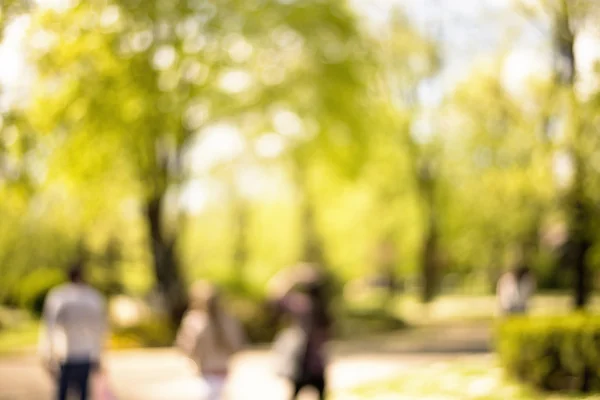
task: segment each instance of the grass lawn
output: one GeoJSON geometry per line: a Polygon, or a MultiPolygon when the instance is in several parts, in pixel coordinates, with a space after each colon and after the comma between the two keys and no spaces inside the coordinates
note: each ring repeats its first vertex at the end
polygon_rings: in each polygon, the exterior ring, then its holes
{"type": "MultiPolygon", "coordinates": [[[[392,308],[393,315],[412,325],[434,324],[446,321],[468,321],[479,320],[491,323],[494,319],[496,303],[495,297],[490,295],[443,295],[427,306],[421,305],[414,296],[404,295],[397,298],[392,308]]],[[[35,348],[38,338],[39,323],[27,320],[5,329],[0,329],[0,356],[35,348]]],[[[530,312],[537,315],[558,314],[569,313],[571,300],[569,295],[552,293],[536,295],[533,300],[530,312]]],[[[136,332],[114,332],[109,345],[112,349],[139,347],[145,342],[139,336],[148,336],[155,341],[159,341],[162,334],[160,327],[156,326],[138,327],[136,332]]],[[[380,309],[381,299],[377,296],[368,296],[358,299],[346,299],[351,309],[357,313],[380,309]]],[[[372,327],[362,318],[357,324],[350,325],[350,336],[355,336],[363,331],[368,334],[372,327]]],[[[593,296],[589,309],[596,312],[600,311],[600,295],[593,296]]],[[[389,329],[396,325],[387,323],[389,329]]]]}
{"type": "Polygon", "coordinates": [[[0,330],[0,355],[7,355],[35,349],[38,341],[39,329],[39,323],[34,321],[28,321],[18,325],[18,326],[8,329],[0,330]]]}
{"type": "Polygon", "coordinates": [[[478,360],[441,362],[417,366],[397,377],[367,384],[356,388],[350,392],[337,395],[335,400],[356,400],[360,399],[397,400],[517,400],[600,400],[600,395],[588,396],[571,396],[564,394],[555,394],[541,393],[528,389],[505,378],[501,369],[491,357],[478,360]]]}
{"type": "MultiPolygon", "coordinates": [[[[417,325],[450,321],[463,321],[468,320],[493,321],[497,314],[497,301],[494,295],[447,294],[439,296],[427,305],[423,305],[415,295],[405,294],[397,296],[391,307],[393,314],[412,325],[417,325]]],[[[530,315],[547,315],[568,314],[572,309],[572,300],[569,293],[546,293],[542,292],[533,297],[530,306],[530,315]]],[[[344,299],[350,307],[358,309],[377,309],[382,303],[382,297],[376,291],[355,296],[348,296],[344,299]]],[[[600,295],[592,295],[588,309],[593,312],[600,312],[600,295]]]]}

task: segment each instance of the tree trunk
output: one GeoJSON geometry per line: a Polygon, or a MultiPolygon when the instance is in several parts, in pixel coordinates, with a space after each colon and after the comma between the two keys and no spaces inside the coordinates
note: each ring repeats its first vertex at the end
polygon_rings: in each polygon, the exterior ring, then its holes
{"type": "Polygon", "coordinates": [[[316,227],[316,223],[314,213],[314,208],[307,199],[303,199],[301,204],[302,232],[302,260],[306,262],[313,263],[323,266],[325,265],[324,252],[322,242],[316,227]]]}
{"type": "Polygon", "coordinates": [[[233,252],[233,268],[232,272],[234,281],[238,289],[243,289],[245,284],[245,270],[248,259],[248,242],[247,237],[249,214],[248,206],[244,200],[234,195],[232,202],[232,211],[233,213],[235,234],[233,252]]]}
{"type": "Polygon", "coordinates": [[[397,266],[396,245],[393,239],[392,233],[382,234],[382,236],[378,243],[375,262],[376,271],[377,287],[385,290],[385,294],[382,298],[381,307],[382,311],[387,312],[393,304],[400,287],[397,271],[397,266]]]}
{"type": "Polygon", "coordinates": [[[554,64],[554,77],[556,82],[567,87],[572,87],[576,79],[576,63],[574,47],[575,39],[575,33],[571,24],[571,19],[569,7],[567,0],[560,0],[557,8],[553,17],[553,42],[554,64]]]}
{"type": "MultiPolygon", "coordinates": [[[[588,232],[588,222],[591,214],[584,200],[581,177],[577,178],[572,190],[569,213],[571,219],[570,246],[568,246],[570,253],[568,257],[572,265],[573,271],[573,297],[574,307],[579,310],[585,308],[589,299],[591,276],[587,264],[588,252],[592,246],[592,242],[589,237],[588,232]]],[[[575,176],[579,175],[576,172],[575,176]]]]}
{"type": "Polygon", "coordinates": [[[487,275],[489,292],[495,295],[497,287],[497,283],[504,269],[503,259],[504,251],[504,247],[502,243],[498,240],[494,240],[491,249],[491,256],[490,263],[487,270],[487,275]]]}
{"type": "Polygon", "coordinates": [[[294,175],[297,191],[300,198],[301,238],[302,244],[301,257],[301,261],[312,263],[325,267],[326,263],[322,241],[316,226],[315,213],[314,205],[311,201],[308,184],[308,179],[305,167],[301,161],[297,159],[294,166],[294,175]]]}
{"type": "Polygon", "coordinates": [[[436,223],[432,215],[430,217],[422,251],[422,268],[421,297],[422,301],[426,303],[432,301],[438,291],[439,275],[437,258],[438,250],[438,235],[436,223]]]}
{"type": "Polygon", "coordinates": [[[162,213],[163,195],[162,194],[153,198],[147,203],[146,214],[151,242],[151,251],[153,259],[153,264],[157,287],[164,300],[164,303],[173,326],[176,327],[179,323],[187,306],[187,292],[186,287],[179,264],[176,252],[176,239],[177,237],[175,233],[168,238],[165,235],[163,231],[162,213]]]}
{"type": "Polygon", "coordinates": [[[529,228],[525,233],[521,241],[519,248],[520,259],[519,263],[531,269],[535,264],[540,252],[539,243],[541,220],[541,211],[540,214],[535,216],[534,220],[529,228]]]}
{"type": "Polygon", "coordinates": [[[568,0],[560,0],[553,16],[553,47],[555,59],[554,69],[555,81],[566,92],[565,99],[566,108],[564,116],[570,119],[572,131],[571,144],[569,150],[573,163],[574,173],[567,197],[567,211],[569,227],[569,242],[566,248],[565,259],[573,270],[573,281],[574,305],[576,309],[583,309],[588,301],[590,276],[587,264],[588,253],[591,246],[588,229],[588,223],[593,217],[591,210],[586,206],[584,184],[586,179],[583,161],[580,154],[581,128],[578,122],[577,112],[578,106],[574,86],[577,79],[577,68],[574,46],[576,38],[576,33],[571,16],[570,6],[568,0]]]}
{"type": "Polygon", "coordinates": [[[424,237],[421,258],[421,300],[426,303],[431,301],[437,293],[439,281],[438,260],[438,238],[439,234],[438,229],[435,199],[435,176],[429,161],[425,160],[423,166],[419,172],[419,185],[420,195],[425,211],[425,223],[426,229],[424,237]]]}

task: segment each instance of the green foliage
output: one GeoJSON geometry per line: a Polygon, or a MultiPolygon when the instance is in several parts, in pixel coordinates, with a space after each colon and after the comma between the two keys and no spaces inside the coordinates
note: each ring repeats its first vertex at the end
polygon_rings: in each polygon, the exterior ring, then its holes
{"type": "Polygon", "coordinates": [[[0,329],[0,355],[12,355],[23,352],[30,352],[35,349],[39,339],[39,323],[29,320],[23,320],[19,323],[17,323],[5,329],[0,329]]]}
{"type": "Polygon", "coordinates": [[[110,342],[111,347],[116,348],[155,347],[169,347],[173,345],[175,337],[175,331],[172,329],[168,319],[155,315],[143,319],[138,323],[132,326],[122,327],[115,328],[111,335],[110,342]]]}
{"type": "Polygon", "coordinates": [[[268,343],[272,341],[280,327],[273,318],[272,310],[266,300],[258,298],[245,298],[237,296],[231,300],[229,309],[240,320],[248,338],[251,343],[268,343]]]}
{"type": "Polygon", "coordinates": [[[360,309],[353,309],[347,306],[342,312],[336,313],[335,336],[338,338],[354,338],[361,335],[370,335],[380,333],[397,331],[408,327],[406,322],[387,310],[379,307],[370,310],[360,309]]]}
{"type": "MultiPolygon", "coordinates": [[[[326,263],[341,281],[382,272],[377,252],[382,243],[392,243],[391,270],[412,279],[428,260],[443,274],[483,277],[492,288],[498,273],[521,257],[538,272],[540,286],[565,287],[569,272],[558,252],[569,217],[565,207],[569,183],[561,182],[554,164],[573,147],[581,159],[583,195],[589,207],[590,267],[600,258],[598,207],[600,199],[598,114],[600,105],[597,94],[575,99],[573,111],[564,122],[564,93],[551,79],[535,78],[516,93],[507,86],[502,53],[488,66],[476,65],[465,80],[449,90],[438,108],[423,105],[420,96],[444,68],[440,44],[424,33],[397,6],[371,35],[346,1],[283,1],[227,0],[214,7],[203,1],[178,2],[121,0],[68,2],[62,11],[43,6],[26,8],[27,2],[12,0],[0,4],[0,30],[13,17],[26,13],[31,23],[24,49],[35,71],[30,100],[20,108],[1,111],[0,129],[0,300],[38,309],[44,291],[39,266],[66,267],[81,243],[90,254],[91,281],[106,291],[143,295],[170,273],[155,273],[146,210],[149,200],[163,200],[160,221],[164,241],[177,244],[172,264],[181,263],[185,281],[206,278],[219,282],[235,282],[258,298],[264,284],[274,272],[304,256],[303,243],[313,238],[326,263]]],[[[574,29],[593,22],[600,8],[590,1],[569,2],[574,29]]],[[[253,301],[241,312],[258,339],[272,335],[250,325],[260,320],[260,301],[253,301]]],[[[526,1],[531,15],[552,16],[559,1],[526,1]]]]}
{"type": "Polygon", "coordinates": [[[572,315],[557,317],[516,317],[501,322],[497,332],[497,348],[502,364],[508,373],[524,382],[545,390],[581,392],[600,391],[600,318],[588,315],[572,315]]]}
{"type": "Polygon", "coordinates": [[[32,311],[38,315],[42,313],[44,301],[48,292],[54,287],[66,280],[66,276],[64,271],[56,268],[41,268],[33,271],[20,281],[15,294],[19,305],[24,308],[32,311]]]}
{"type": "MultiPolygon", "coordinates": [[[[97,235],[109,235],[121,242],[148,224],[121,211],[125,203],[134,200],[138,209],[132,213],[144,216],[149,200],[165,204],[159,218],[160,239],[170,243],[178,241],[187,210],[181,208],[178,199],[186,185],[216,179],[220,190],[236,179],[249,166],[261,169],[263,164],[285,172],[289,158],[318,158],[345,172],[358,170],[363,150],[367,147],[369,112],[367,91],[374,64],[368,37],[360,31],[355,17],[344,1],[291,3],[269,2],[258,4],[242,1],[229,1],[217,7],[197,3],[141,2],[121,0],[109,2],[79,2],[60,11],[40,7],[31,12],[31,36],[26,48],[37,72],[30,105],[22,112],[29,128],[36,133],[36,146],[49,149],[40,160],[45,177],[38,189],[42,201],[58,197],[65,199],[63,210],[69,209],[69,228],[88,242],[98,242],[97,235]],[[242,154],[222,157],[196,153],[204,140],[219,142],[225,126],[243,146],[242,154]],[[253,149],[264,136],[274,137],[283,145],[283,158],[255,154],[253,149]],[[42,46],[35,45],[36,34],[50,39],[42,46]]],[[[165,262],[175,264],[182,258],[193,271],[188,275],[197,275],[197,259],[186,255],[165,262]]],[[[169,265],[170,270],[156,274],[159,279],[174,275],[178,265],[169,265]]],[[[233,193],[225,193],[230,204],[243,189],[234,184],[233,193]]],[[[135,263],[148,263],[148,254],[137,251],[135,263]]],[[[25,129],[18,129],[17,137],[25,136],[25,129]]],[[[241,229],[233,221],[230,231],[241,229]]],[[[285,259],[296,258],[286,253],[285,259]]],[[[56,209],[45,208],[47,214],[56,209]]]]}
{"type": "Polygon", "coordinates": [[[0,307],[0,330],[4,330],[9,329],[16,327],[24,322],[29,321],[29,315],[25,312],[21,310],[17,310],[8,308],[0,307]]]}
{"type": "Polygon", "coordinates": [[[468,83],[459,86],[445,107],[445,118],[455,124],[451,137],[447,139],[445,162],[448,166],[447,181],[461,183],[452,189],[445,219],[445,239],[452,258],[461,265],[475,265],[477,260],[484,265],[501,269],[511,264],[510,255],[517,247],[539,234],[543,219],[549,216],[553,207],[552,188],[554,184],[551,170],[547,166],[551,161],[551,155],[545,152],[543,142],[539,136],[530,133],[539,130],[546,116],[538,109],[524,109],[525,104],[518,101],[502,83],[496,72],[483,70],[472,75],[468,83]]]}
{"type": "Polygon", "coordinates": [[[334,399],[361,400],[388,398],[402,398],[418,400],[440,399],[451,400],[461,400],[465,399],[484,400],[597,400],[599,396],[574,396],[564,393],[558,393],[554,394],[538,392],[504,379],[501,368],[490,358],[472,359],[466,360],[440,360],[436,362],[420,363],[400,372],[395,376],[361,385],[353,390],[341,394],[334,399]]]}

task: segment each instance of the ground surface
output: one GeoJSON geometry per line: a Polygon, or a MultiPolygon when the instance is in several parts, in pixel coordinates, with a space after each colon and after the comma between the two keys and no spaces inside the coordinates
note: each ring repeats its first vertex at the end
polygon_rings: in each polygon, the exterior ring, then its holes
{"type": "MultiPolygon", "coordinates": [[[[449,360],[479,360],[492,357],[488,352],[490,330],[488,325],[483,323],[465,323],[429,327],[364,339],[332,344],[332,360],[328,373],[331,392],[337,399],[349,398],[353,388],[375,381],[392,378],[416,367],[449,360]]],[[[187,361],[172,349],[136,350],[109,353],[107,360],[110,381],[120,400],[179,400],[196,399],[194,374],[187,361]]],[[[287,386],[272,374],[270,367],[270,356],[268,348],[254,348],[244,352],[235,360],[230,387],[232,399],[248,400],[255,399],[286,399],[287,386]]],[[[37,358],[32,354],[6,356],[0,360],[0,400],[52,399],[52,382],[39,365],[37,358]]],[[[311,398],[310,393],[304,393],[303,399],[311,398]]]]}
{"type": "MultiPolygon", "coordinates": [[[[331,350],[332,356],[328,376],[333,400],[373,399],[452,400],[476,399],[481,400],[496,400],[505,399],[520,400],[543,399],[564,400],[565,397],[524,393],[499,381],[499,371],[490,348],[495,301],[494,296],[446,296],[434,303],[426,310],[408,300],[399,302],[399,313],[413,323],[427,322],[424,326],[391,334],[334,343],[331,350]],[[484,394],[485,390],[497,392],[484,394]]],[[[113,352],[106,358],[110,381],[120,400],[178,400],[197,399],[194,373],[184,358],[172,349],[136,350],[113,352]]],[[[14,350],[35,342],[37,327],[11,332],[0,337],[0,375],[0,400],[43,400],[52,398],[52,382],[41,368],[34,353],[14,354],[14,350]]],[[[232,400],[275,400],[287,398],[287,386],[272,375],[268,348],[255,347],[244,352],[235,359],[230,387],[232,400]]],[[[541,295],[534,299],[531,312],[538,315],[567,313],[570,308],[570,298],[564,295],[541,295]]],[[[590,309],[600,311],[600,296],[596,296],[590,309]]],[[[307,393],[301,398],[309,400],[311,393],[307,393]]]]}

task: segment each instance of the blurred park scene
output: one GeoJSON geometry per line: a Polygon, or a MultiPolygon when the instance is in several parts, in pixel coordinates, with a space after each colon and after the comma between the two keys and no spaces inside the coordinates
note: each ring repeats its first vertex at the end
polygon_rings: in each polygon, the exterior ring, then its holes
{"type": "Polygon", "coordinates": [[[49,398],[51,385],[35,357],[44,298],[52,288],[66,281],[69,265],[83,259],[87,280],[107,298],[110,320],[108,371],[119,399],[186,399],[190,373],[171,347],[188,302],[188,286],[201,278],[220,286],[228,310],[241,321],[251,345],[234,361],[233,398],[283,398],[268,371],[269,345],[278,330],[265,306],[267,283],[277,272],[300,261],[319,264],[328,278],[333,320],[330,398],[337,399],[600,399],[600,299],[595,292],[600,257],[600,2],[589,0],[0,0],[0,399],[49,398]],[[524,316],[499,316],[497,285],[504,272],[526,266],[535,278],[535,292],[524,316]],[[275,391],[257,396],[253,388],[263,385],[275,391]]]}

